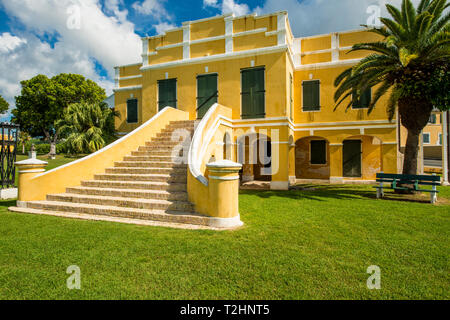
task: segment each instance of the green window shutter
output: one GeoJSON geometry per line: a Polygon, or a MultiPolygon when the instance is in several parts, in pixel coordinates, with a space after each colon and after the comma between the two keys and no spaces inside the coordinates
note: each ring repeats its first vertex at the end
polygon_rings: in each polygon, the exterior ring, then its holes
{"type": "Polygon", "coordinates": [[[303,84],[303,110],[306,111],[316,111],[320,110],[320,81],[318,80],[312,80],[310,81],[304,81],[303,84]]]}
{"type": "Polygon", "coordinates": [[[242,104],[242,119],[257,118],[264,118],[265,114],[265,68],[256,68],[254,69],[247,69],[241,71],[242,79],[242,90],[241,94],[242,104]]]}
{"type": "Polygon", "coordinates": [[[436,114],[431,114],[429,121],[429,123],[434,124],[436,124],[437,120],[436,114]]]}
{"type": "Polygon", "coordinates": [[[137,123],[138,121],[138,100],[136,99],[131,99],[127,100],[127,122],[130,123],[137,123]]]}
{"type": "Polygon", "coordinates": [[[217,74],[212,74],[208,75],[202,75],[197,77],[197,114],[198,118],[202,118],[212,105],[218,101],[218,91],[217,86],[218,78],[217,74]]]}
{"type": "Polygon", "coordinates": [[[423,143],[426,144],[424,143],[429,144],[430,142],[430,134],[428,133],[423,133],[423,143]]]}
{"type": "Polygon", "coordinates": [[[370,104],[372,97],[371,88],[369,88],[362,92],[359,100],[357,100],[355,96],[357,94],[353,93],[352,95],[353,103],[352,107],[355,109],[368,108],[370,104]]]}
{"type": "Polygon", "coordinates": [[[326,164],[327,162],[326,152],[327,154],[326,145],[326,141],[324,140],[312,140],[310,143],[310,153],[311,151],[310,158],[310,163],[313,164],[326,164]]]}
{"type": "Polygon", "coordinates": [[[159,80],[158,83],[158,105],[159,111],[160,111],[167,106],[174,107],[172,108],[177,108],[176,90],[177,84],[177,80],[175,79],[169,79],[165,80],[159,80]]]}

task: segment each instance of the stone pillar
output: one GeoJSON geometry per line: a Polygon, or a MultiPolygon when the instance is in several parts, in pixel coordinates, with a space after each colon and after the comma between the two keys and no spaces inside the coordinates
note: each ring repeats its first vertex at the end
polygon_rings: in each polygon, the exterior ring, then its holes
{"type": "Polygon", "coordinates": [[[241,169],[242,165],[229,160],[221,160],[206,164],[209,173],[208,177],[209,181],[208,190],[209,188],[209,214],[213,217],[211,225],[217,227],[226,228],[237,227],[244,224],[240,221],[238,196],[239,194],[239,170],[241,169]]]}
{"type": "Polygon", "coordinates": [[[31,201],[36,199],[33,199],[33,194],[25,193],[25,189],[24,186],[32,179],[39,174],[45,171],[45,166],[49,163],[36,159],[35,156],[28,159],[21,161],[15,163],[18,173],[19,177],[18,186],[18,195],[17,206],[20,207],[23,201],[31,201]]]}
{"type": "Polygon", "coordinates": [[[330,151],[330,183],[342,183],[343,181],[343,144],[341,143],[334,143],[336,144],[331,144],[329,145],[330,151]]]}

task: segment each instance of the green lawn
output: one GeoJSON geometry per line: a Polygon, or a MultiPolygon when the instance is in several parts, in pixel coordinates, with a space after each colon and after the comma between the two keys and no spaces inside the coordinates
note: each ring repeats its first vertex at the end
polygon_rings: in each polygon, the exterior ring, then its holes
{"type": "Polygon", "coordinates": [[[245,227],[234,231],[185,230],[66,219],[62,218],[11,213],[6,210],[12,201],[0,203],[0,299],[266,299],[450,299],[449,282],[450,188],[440,187],[440,204],[434,206],[428,203],[420,202],[374,199],[375,191],[371,186],[323,186],[283,192],[241,190],[240,211],[245,227]],[[77,264],[81,269],[82,290],[68,290],[66,286],[66,267],[77,264]],[[371,264],[381,267],[381,290],[367,290],[367,269],[371,264]]]}

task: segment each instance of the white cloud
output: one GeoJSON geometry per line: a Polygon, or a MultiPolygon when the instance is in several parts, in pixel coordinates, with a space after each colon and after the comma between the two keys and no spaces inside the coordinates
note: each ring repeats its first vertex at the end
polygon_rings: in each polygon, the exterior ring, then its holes
{"type": "MultiPolygon", "coordinates": [[[[367,23],[373,12],[367,13],[369,7],[375,5],[381,7],[381,16],[388,16],[384,4],[389,3],[398,6],[401,2],[401,0],[325,0],[305,0],[301,2],[294,0],[267,0],[263,6],[256,9],[257,14],[269,13],[287,9],[292,29],[295,36],[306,36],[361,28],[360,25],[367,23]]],[[[412,0],[416,6],[419,0],[412,0]]]]}
{"type": "Polygon", "coordinates": [[[223,0],[221,4],[216,0],[203,0],[203,3],[204,7],[212,7],[217,9],[221,9],[222,14],[233,13],[237,16],[239,16],[247,14],[251,11],[246,3],[240,4],[238,3],[234,0],[223,0]]]}
{"type": "Polygon", "coordinates": [[[237,16],[245,15],[249,13],[250,11],[248,5],[244,4],[239,4],[237,3],[233,0],[223,0],[222,5],[222,13],[225,14],[229,13],[233,13],[237,16]]]}
{"type": "Polygon", "coordinates": [[[7,53],[22,45],[22,44],[26,44],[26,40],[15,36],[13,36],[9,33],[7,32],[0,35],[0,53],[7,53]]]}
{"type": "Polygon", "coordinates": [[[134,24],[127,20],[127,10],[120,10],[121,0],[104,0],[104,9],[109,16],[102,11],[100,0],[0,0],[7,14],[14,17],[25,25],[27,31],[14,34],[5,33],[0,36],[0,92],[13,107],[14,101],[14,96],[20,94],[20,81],[30,78],[38,74],[44,74],[52,76],[62,72],[78,73],[97,82],[111,93],[113,83],[110,79],[114,73],[113,66],[131,63],[140,61],[141,48],[142,44],[140,38],[134,31],[134,24]],[[39,39],[36,35],[52,34],[57,40],[52,47],[46,42],[39,39]],[[102,77],[97,73],[95,61],[101,64],[108,73],[110,77],[102,77]]]}
{"type": "Polygon", "coordinates": [[[162,4],[163,1],[159,0],[144,0],[142,3],[136,2],[131,6],[139,13],[147,15],[151,15],[156,17],[160,17],[162,16],[168,18],[169,15],[162,4]]]}
{"type": "Polygon", "coordinates": [[[203,0],[203,5],[206,7],[210,7],[219,8],[218,0],[203,0]]]}
{"type": "Polygon", "coordinates": [[[165,32],[166,31],[171,29],[176,28],[176,25],[165,22],[162,22],[154,26],[155,29],[158,35],[164,34],[165,32]]]}

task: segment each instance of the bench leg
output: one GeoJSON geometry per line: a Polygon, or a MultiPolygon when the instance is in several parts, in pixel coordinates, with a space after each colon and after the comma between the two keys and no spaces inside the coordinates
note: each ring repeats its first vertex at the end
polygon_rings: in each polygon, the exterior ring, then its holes
{"type": "Polygon", "coordinates": [[[435,204],[437,200],[437,193],[433,192],[430,192],[431,202],[430,200],[431,204],[435,204]]]}
{"type": "Polygon", "coordinates": [[[383,189],[379,188],[377,188],[377,199],[379,199],[383,197],[384,195],[383,189]]]}

